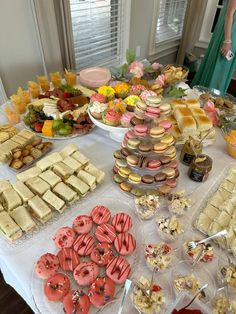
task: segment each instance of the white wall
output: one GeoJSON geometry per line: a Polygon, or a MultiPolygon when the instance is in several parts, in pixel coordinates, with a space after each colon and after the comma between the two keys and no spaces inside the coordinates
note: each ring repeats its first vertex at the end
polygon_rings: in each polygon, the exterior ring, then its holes
{"type": "Polygon", "coordinates": [[[26,87],[28,80],[35,80],[37,75],[43,74],[42,58],[41,58],[34,25],[33,17],[31,9],[30,0],[0,0],[0,40],[1,38],[0,47],[0,75],[8,95],[15,93],[18,86],[26,87]]]}

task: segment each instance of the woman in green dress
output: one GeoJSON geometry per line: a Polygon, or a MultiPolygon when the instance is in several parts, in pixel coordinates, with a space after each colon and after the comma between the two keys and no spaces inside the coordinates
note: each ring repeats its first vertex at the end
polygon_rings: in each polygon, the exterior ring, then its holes
{"type": "Polygon", "coordinates": [[[216,26],[207,50],[204,57],[199,69],[194,78],[190,86],[199,85],[212,88],[219,89],[223,95],[227,90],[234,72],[236,64],[236,0],[225,0],[224,5],[222,9],[216,26]],[[227,60],[225,56],[231,50],[235,55],[231,60],[227,60]]]}

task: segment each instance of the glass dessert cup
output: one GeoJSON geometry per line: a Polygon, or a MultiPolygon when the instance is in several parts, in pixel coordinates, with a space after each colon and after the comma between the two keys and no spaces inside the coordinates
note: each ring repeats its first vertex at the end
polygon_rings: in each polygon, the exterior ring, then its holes
{"type": "Polygon", "coordinates": [[[235,259],[233,260],[229,257],[221,255],[219,259],[218,265],[217,276],[218,285],[227,287],[229,293],[231,293],[235,294],[236,292],[236,263],[235,259]]]}

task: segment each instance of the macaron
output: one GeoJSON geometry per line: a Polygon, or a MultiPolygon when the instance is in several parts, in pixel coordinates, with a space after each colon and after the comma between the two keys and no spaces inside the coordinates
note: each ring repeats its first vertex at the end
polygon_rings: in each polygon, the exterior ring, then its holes
{"type": "Polygon", "coordinates": [[[139,124],[134,127],[134,131],[135,135],[139,136],[140,137],[145,137],[147,134],[148,129],[147,125],[143,124],[139,124]]]}
{"type": "Polygon", "coordinates": [[[137,149],[140,143],[140,140],[139,140],[135,138],[131,138],[133,139],[129,139],[127,143],[127,147],[130,149],[134,150],[137,149]]]}
{"type": "Polygon", "coordinates": [[[172,135],[168,135],[164,137],[160,140],[162,143],[165,143],[169,146],[173,145],[175,142],[174,137],[172,135]]]}
{"type": "Polygon", "coordinates": [[[118,173],[118,169],[114,164],[112,171],[113,169],[113,173],[116,174],[118,173]]]}
{"type": "Polygon", "coordinates": [[[160,113],[160,109],[159,108],[151,107],[147,107],[146,111],[145,113],[146,117],[153,119],[159,117],[160,113]]]}
{"type": "Polygon", "coordinates": [[[177,182],[176,179],[170,179],[172,180],[168,180],[166,181],[166,185],[167,185],[172,188],[175,188],[177,186],[177,182]]]}
{"type": "Polygon", "coordinates": [[[168,156],[162,156],[161,155],[160,160],[162,164],[162,165],[166,165],[170,163],[171,162],[171,158],[168,156]]]}
{"type": "MultiPolygon", "coordinates": [[[[176,169],[178,166],[178,161],[176,160],[174,160],[170,162],[169,167],[174,168],[172,169],[176,169]]],[[[168,159],[168,156],[164,156],[167,157],[168,159]]]]}
{"type": "Polygon", "coordinates": [[[129,139],[134,138],[136,137],[133,131],[129,131],[125,133],[124,139],[128,141],[129,139]]]}
{"type": "Polygon", "coordinates": [[[130,155],[126,157],[126,161],[128,165],[132,166],[136,166],[138,165],[139,157],[138,157],[135,155],[130,155]]]}
{"type": "Polygon", "coordinates": [[[141,177],[140,175],[135,173],[131,173],[128,178],[129,182],[135,184],[139,184],[141,181],[141,177]]]}
{"type": "Polygon", "coordinates": [[[147,105],[143,102],[142,101],[138,101],[136,105],[136,109],[137,108],[145,112],[145,111],[147,107],[147,105]]]}
{"type": "Polygon", "coordinates": [[[159,106],[162,115],[166,115],[170,113],[171,111],[171,105],[167,103],[164,103],[160,105],[160,108],[159,106]]]}
{"type": "Polygon", "coordinates": [[[132,195],[137,196],[135,197],[140,197],[144,195],[145,193],[145,191],[141,189],[137,188],[132,188],[132,190],[130,191],[132,195]]]}
{"type": "Polygon", "coordinates": [[[115,163],[116,167],[119,169],[123,167],[127,167],[127,164],[125,160],[121,159],[117,159],[115,163]]]}
{"type": "Polygon", "coordinates": [[[127,157],[130,153],[128,149],[126,148],[121,148],[121,150],[120,150],[123,157],[127,157]]]}
{"type": "Polygon", "coordinates": [[[163,169],[162,170],[162,171],[165,175],[166,173],[167,179],[171,179],[175,177],[175,170],[173,168],[167,167],[163,169]]]}
{"type": "Polygon", "coordinates": [[[150,136],[154,138],[159,138],[163,137],[165,133],[165,129],[162,127],[158,126],[156,127],[152,127],[150,130],[150,136]]]}
{"type": "Polygon", "coordinates": [[[113,152],[113,155],[115,159],[121,159],[122,157],[121,151],[119,150],[117,150],[113,152]]]}
{"type": "Polygon", "coordinates": [[[145,115],[145,111],[142,110],[138,108],[135,108],[135,112],[134,113],[136,117],[140,119],[144,119],[145,115]]]}
{"type": "Polygon", "coordinates": [[[166,131],[170,129],[172,126],[172,122],[169,120],[163,120],[159,122],[159,126],[163,127],[166,131]]]}
{"type": "Polygon", "coordinates": [[[175,169],[175,178],[179,177],[179,173],[180,174],[178,169],[175,169]]]}
{"type": "Polygon", "coordinates": [[[156,182],[160,182],[165,181],[167,177],[165,173],[159,172],[161,173],[157,173],[155,176],[155,180],[156,182]]]}
{"type": "Polygon", "coordinates": [[[160,98],[162,97],[154,96],[148,96],[146,100],[146,103],[150,106],[155,107],[159,107],[162,99],[160,98]]]}
{"type": "Polygon", "coordinates": [[[148,142],[144,141],[140,143],[138,147],[139,151],[143,153],[146,153],[152,151],[153,147],[152,143],[150,142],[148,142]]]}
{"type": "Polygon", "coordinates": [[[114,181],[119,184],[123,182],[124,181],[124,177],[123,179],[119,174],[115,174],[113,177],[114,181]]]}
{"type": "Polygon", "coordinates": [[[140,168],[145,169],[147,166],[148,162],[148,158],[144,156],[140,156],[139,158],[138,165],[140,168]]]}
{"type": "Polygon", "coordinates": [[[118,174],[122,177],[125,178],[129,178],[128,177],[131,172],[131,170],[127,167],[123,167],[125,168],[121,168],[118,170],[118,174]]]}
{"type": "Polygon", "coordinates": [[[158,143],[154,144],[154,152],[160,154],[164,153],[166,150],[168,146],[166,145],[168,144],[162,143],[158,143]]]}
{"type": "Polygon", "coordinates": [[[135,115],[134,117],[132,117],[130,122],[132,126],[139,125],[137,124],[142,124],[144,121],[144,119],[137,118],[135,115]]]}
{"type": "MultiPolygon", "coordinates": [[[[165,155],[170,157],[172,160],[176,155],[176,150],[174,146],[170,146],[165,152],[165,155]]],[[[165,144],[165,145],[167,144],[163,143],[161,144],[165,144]]]]}
{"type": "Polygon", "coordinates": [[[158,170],[160,168],[161,164],[160,160],[150,160],[149,162],[148,160],[147,168],[151,170],[158,170]]]}
{"type": "Polygon", "coordinates": [[[121,182],[123,183],[119,183],[121,184],[119,185],[121,189],[122,190],[126,192],[130,192],[132,189],[132,185],[130,183],[126,182],[121,182]]]}
{"type": "Polygon", "coordinates": [[[169,186],[165,184],[165,185],[160,186],[159,188],[159,192],[164,195],[168,194],[168,192],[169,194],[171,190],[170,186],[169,186]]]}
{"type": "Polygon", "coordinates": [[[143,175],[142,178],[142,182],[146,184],[152,184],[154,181],[154,177],[150,175],[143,175]]]}

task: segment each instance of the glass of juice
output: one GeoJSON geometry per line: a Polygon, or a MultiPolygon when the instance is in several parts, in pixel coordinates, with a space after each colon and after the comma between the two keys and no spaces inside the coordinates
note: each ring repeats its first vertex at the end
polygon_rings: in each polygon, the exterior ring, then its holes
{"type": "Polygon", "coordinates": [[[43,92],[45,92],[49,90],[50,90],[50,83],[48,79],[44,76],[38,76],[37,78],[40,86],[43,92]]]}
{"type": "Polygon", "coordinates": [[[40,87],[37,83],[32,81],[28,81],[28,87],[31,97],[35,99],[36,97],[37,99],[40,94],[40,87]]]}
{"type": "Polygon", "coordinates": [[[17,91],[17,95],[20,96],[22,100],[26,105],[31,102],[31,99],[30,94],[28,90],[23,90],[20,86],[17,91]]]}
{"type": "Polygon", "coordinates": [[[13,104],[16,109],[20,114],[24,113],[26,109],[26,106],[25,101],[24,103],[22,99],[19,95],[15,95],[15,94],[11,96],[10,97],[10,98],[13,104]]]}
{"type": "Polygon", "coordinates": [[[69,70],[65,69],[64,76],[66,81],[68,85],[72,86],[76,85],[77,81],[77,76],[75,71],[71,70],[69,70]]]}
{"type": "Polygon", "coordinates": [[[53,84],[54,88],[59,87],[60,83],[61,85],[61,78],[62,80],[61,75],[59,72],[52,72],[51,74],[50,72],[50,77],[53,84]]]}
{"type": "Polygon", "coordinates": [[[20,122],[20,114],[18,110],[9,103],[10,104],[6,105],[5,109],[3,110],[5,110],[5,114],[8,119],[8,121],[12,124],[16,124],[20,122]]]}

